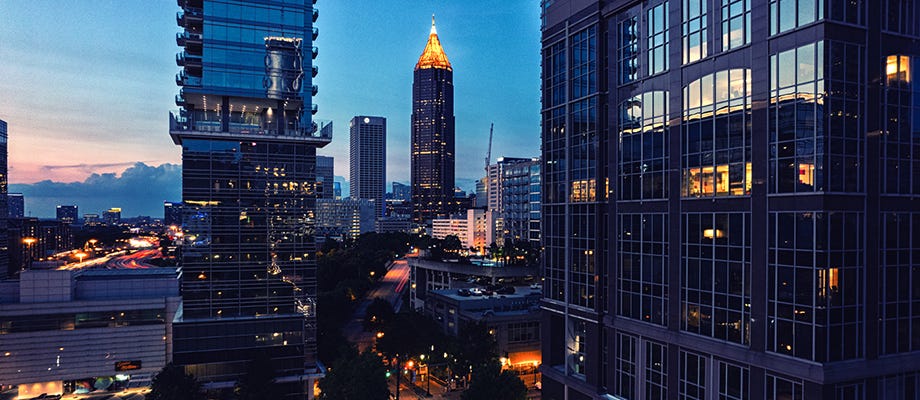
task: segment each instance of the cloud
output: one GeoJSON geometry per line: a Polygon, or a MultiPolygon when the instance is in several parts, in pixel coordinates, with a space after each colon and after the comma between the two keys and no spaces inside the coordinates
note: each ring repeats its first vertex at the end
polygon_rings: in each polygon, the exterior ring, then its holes
{"type": "MultiPolygon", "coordinates": [[[[54,218],[56,205],[77,204],[80,214],[91,213],[99,213],[111,207],[122,207],[122,216],[129,217],[143,215],[162,218],[163,210],[163,201],[181,201],[181,165],[167,163],[152,167],[142,162],[137,162],[127,168],[119,174],[113,173],[94,173],[81,182],[64,183],[46,180],[29,184],[9,184],[9,193],[24,193],[27,214],[43,218],[54,218]]],[[[83,168],[83,164],[75,166],[51,166],[51,168],[83,168]]],[[[118,164],[107,164],[111,166],[118,164]]]]}
{"type": "Polygon", "coordinates": [[[99,163],[89,164],[85,163],[69,165],[47,165],[40,167],[44,171],[49,171],[75,169],[85,171],[96,171],[103,168],[124,167],[129,167],[138,164],[142,164],[145,162],[141,161],[142,162],[130,162],[108,163],[99,163]]]}

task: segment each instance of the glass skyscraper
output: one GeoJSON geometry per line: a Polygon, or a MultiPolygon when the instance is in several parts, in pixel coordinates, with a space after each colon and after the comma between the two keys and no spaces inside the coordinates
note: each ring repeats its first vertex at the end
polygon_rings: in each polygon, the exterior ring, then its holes
{"type": "Polygon", "coordinates": [[[446,216],[454,209],[455,161],[455,125],[453,105],[453,84],[452,67],[440,43],[432,17],[431,32],[426,46],[415,67],[413,85],[413,102],[411,136],[411,192],[413,207],[413,220],[419,224],[440,216],[446,216]]]}
{"type": "Polygon", "coordinates": [[[331,130],[323,130],[311,121],[316,108],[310,100],[318,89],[310,83],[317,70],[310,65],[318,50],[311,45],[318,32],[311,26],[318,14],[311,1],[180,0],[178,45],[183,49],[175,58],[181,70],[176,79],[181,88],[176,100],[181,109],[170,117],[170,135],[183,151],[183,241],[181,261],[183,305],[175,325],[174,360],[204,383],[207,390],[232,390],[233,384],[256,356],[268,356],[277,371],[276,383],[289,399],[312,396],[312,382],[319,374],[316,358],[315,317],[316,276],[313,228],[316,187],[316,149],[331,142],[331,130]]]}
{"type": "Polygon", "coordinates": [[[365,199],[374,201],[375,218],[383,217],[386,209],[385,199],[386,185],[386,118],[373,116],[354,116],[350,122],[350,198],[355,199],[365,199]]]}
{"type": "Polygon", "coordinates": [[[603,1],[544,0],[542,37],[544,302],[543,345],[543,399],[920,399],[920,201],[920,86],[918,82],[920,14],[915,0],[689,0],[603,1]]]}

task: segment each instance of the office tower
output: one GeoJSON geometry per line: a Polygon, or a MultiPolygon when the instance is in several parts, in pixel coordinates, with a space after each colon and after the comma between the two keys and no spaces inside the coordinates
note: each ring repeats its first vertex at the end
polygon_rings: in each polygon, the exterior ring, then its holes
{"type": "Polygon", "coordinates": [[[58,205],[56,208],[56,218],[57,220],[68,224],[72,224],[76,222],[78,218],[78,207],[75,205],[58,205]]]}
{"type": "Polygon", "coordinates": [[[9,193],[7,197],[8,213],[9,218],[24,218],[24,197],[22,193],[9,193]]]}
{"type": "Polygon", "coordinates": [[[403,184],[399,182],[391,182],[393,198],[394,200],[409,201],[411,200],[411,186],[403,184]]]}
{"type": "Polygon", "coordinates": [[[323,239],[330,238],[340,240],[347,239],[354,239],[361,235],[375,230],[375,215],[374,202],[366,199],[348,198],[350,199],[318,199],[316,205],[315,220],[316,236],[323,239]]]}
{"type": "Polygon", "coordinates": [[[477,208],[488,208],[488,176],[481,178],[476,181],[476,198],[474,206],[477,208]]]}
{"type": "Polygon", "coordinates": [[[7,278],[10,273],[8,233],[9,206],[8,195],[8,127],[6,121],[0,120],[0,280],[7,278]]]}
{"type": "Polygon", "coordinates": [[[331,129],[323,129],[312,121],[312,97],[317,91],[311,80],[317,69],[311,64],[318,51],[312,44],[317,32],[312,26],[318,15],[312,0],[279,2],[184,0],[178,20],[183,30],[178,36],[180,72],[177,81],[181,87],[177,102],[181,109],[170,117],[170,135],[183,152],[184,241],[181,258],[183,305],[182,318],[175,324],[174,361],[205,383],[205,388],[230,390],[255,357],[269,356],[277,374],[276,383],[286,398],[312,397],[312,384],[319,374],[316,357],[315,317],[316,273],[312,228],[316,193],[316,149],[331,142],[331,129]]]}
{"type": "Polygon", "coordinates": [[[382,117],[366,116],[354,116],[350,122],[350,198],[355,199],[365,199],[374,201],[375,215],[382,218],[385,210],[385,204],[384,200],[386,176],[386,119],[382,117]]]}
{"type": "Polygon", "coordinates": [[[342,191],[341,182],[334,182],[333,185],[333,198],[336,199],[341,199],[342,197],[342,191]]]}
{"type": "Polygon", "coordinates": [[[316,189],[318,198],[329,199],[334,199],[334,157],[328,156],[316,156],[316,171],[317,187],[316,189]]]}
{"type": "Polygon", "coordinates": [[[528,242],[534,248],[540,248],[540,158],[533,158],[525,162],[518,162],[507,166],[502,170],[501,189],[501,199],[502,211],[501,216],[503,227],[502,235],[506,244],[510,242],[528,242]]]}
{"type": "Polygon", "coordinates": [[[500,246],[506,245],[505,240],[506,236],[504,232],[507,230],[505,226],[505,209],[502,202],[504,189],[503,182],[505,171],[517,164],[530,162],[529,158],[498,157],[495,164],[488,165],[486,178],[487,204],[488,209],[495,214],[495,222],[496,232],[494,236],[496,240],[496,244],[500,246]]]}
{"type": "Polygon", "coordinates": [[[164,226],[168,227],[172,226],[181,227],[183,223],[182,216],[183,205],[182,202],[170,202],[166,201],[168,202],[164,202],[164,217],[163,222],[164,226]]]}
{"type": "Polygon", "coordinates": [[[917,263],[908,256],[920,250],[920,190],[918,80],[920,20],[915,1],[765,0],[603,1],[543,0],[543,201],[545,264],[543,399],[623,398],[916,399],[920,375],[917,263]]]}
{"type": "Polygon", "coordinates": [[[453,202],[453,192],[455,185],[455,125],[453,105],[453,83],[452,68],[441,46],[432,17],[432,26],[427,44],[415,67],[413,85],[413,100],[411,138],[411,194],[414,207],[413,220],[418,223],[423,223],[438,216],[447,216],[451,211],[450,206],[453,202]]]}
{"type": "Polygon", "coordinates": [[[114,207],[102,212],[102,217],[103,223],[110,226],[117,225],[121,223],[121,213],[122,209],[118,207],[114,207]]]}

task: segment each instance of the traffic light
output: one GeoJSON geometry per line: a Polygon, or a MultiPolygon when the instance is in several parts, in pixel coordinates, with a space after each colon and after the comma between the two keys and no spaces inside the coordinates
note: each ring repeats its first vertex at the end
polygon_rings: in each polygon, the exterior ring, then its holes
{"type": "Polygon", "coordinates": [[[388,379],[390,378],[392,374],[391,375],[391,371],[387,370],[385,374],[386,378],[388,379]]]}

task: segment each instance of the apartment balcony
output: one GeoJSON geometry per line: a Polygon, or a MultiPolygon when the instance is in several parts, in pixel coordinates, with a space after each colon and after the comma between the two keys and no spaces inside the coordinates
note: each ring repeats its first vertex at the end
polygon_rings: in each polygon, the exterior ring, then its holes
{"type": "Polygon", "coordinates": [[[317,40],[317,39],[319,32],[318,28],[314,27],[312,29],[312,39],[313,41],[317,40]]]}
{"type": "Polygon", "coordinates": [[[318,93],[318,87],[317,85],[313,85],[312,88],[312,96],[316,96],[318,93]]]}
{"type": "Polygon", "coordinates": [[[312,15],[312,22],[314,23],[317,21],[319,13],[318,10],[319,9],[313,8],[312,15]]]}
{"type": "Polygon", "coordinates": [[[203,20],[203,13],[201,9],[191,8],[187,8],[182,11],[177,12],[177,24],[182,27],[188,27],[191,25],[200,25],[203,20]]]}
{"type": "Polygon", "coordinates": [[[316,65],[312,65],[312,77],[316,77],[318,73],[318,67],[316,65]]]}
{"type": "Polygon", "coordinates": [[[175,96],[175,102],[177,106],[182,107],[186,106],[187,102],[184,96],[184,94],[180,89],[180,93],[175,96]]]}
{"type": "Polygon", "coordinates": [[[176,55],[176,62],[177,66],[184,66],[194,68],[201,68],[202,64],[202,57],[199,55],[195,55],[189,54],[185,52],[181,52],[176,55]]]}
{"type": "Polygon", "coordinates": [[[187,116],[183,110],[178,114],[170,111],[170,134],[176,144],[181,144],[184,138],[208,139],[255,140],[264,140],[284,142],[307,142],[321,148],[332,141],[332,129],[323,129],[332,122],[323,123],[311,122],[302,126],[296,123],[292,123],[282,129],[276,126],[268,127],[250,123],[230,123],[225,131],[219,121],[209,120],[197,120],[193,117],[187,116]]]}
{"type": "Polygon", "coordinates": [[[316,104],[312,104],[311,107],[311,113],[312,115],[316,115],[318,111],[318,105],[316,104]]]}
{"type": "Polygon", "coordinates": [[[177,45],[181,47],[185,47],[188,45],[202,45],[202,35],[199,33],[194,33],[186,31],[176,33],[176,41],[177,45]]]}
{"type": "Polygon", "coordinates": [[[176,76],[176,82],[178,86],[201,86],[201,77],[190,76],[186,70],[181,70],[176,76]]]}
{"type": "Polygon", "coordinates": [[[318,47],[314,47],[316,46],[312,47],[312,59],[316,59],[318,55],[318,47]]]}

